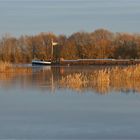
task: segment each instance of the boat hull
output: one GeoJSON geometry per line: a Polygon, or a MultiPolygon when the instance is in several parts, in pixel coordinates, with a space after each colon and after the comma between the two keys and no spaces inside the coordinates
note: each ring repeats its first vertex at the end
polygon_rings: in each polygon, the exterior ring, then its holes
{"type": "Polygon", "coordinates": [[[51,65],[51,62],[50,61],[46,61],[36,60],[32,60],[32,65],[51,65]]]}

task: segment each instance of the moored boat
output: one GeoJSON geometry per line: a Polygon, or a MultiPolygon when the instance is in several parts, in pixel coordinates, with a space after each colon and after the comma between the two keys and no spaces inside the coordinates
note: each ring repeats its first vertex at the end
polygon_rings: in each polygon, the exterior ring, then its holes
{"type": "Polygon", "coordinates": [[[53,56],[53,47],[57,45],[58,43],[57,42],[53,42],[53,40],[52,38],[51,45],[51,60],[46,60],[48,61],[42,60],[36,60],[34,55],[35,49],[34,47],[33,50],[33,57],[34,59],[32,61],[32,65],[51,65],[52,64],[53,56]]]}
{"type": "Polygon", "coordinates": [[[51,61],[38,60],[32,60],[32,65],[51,65],[51,61]]]}

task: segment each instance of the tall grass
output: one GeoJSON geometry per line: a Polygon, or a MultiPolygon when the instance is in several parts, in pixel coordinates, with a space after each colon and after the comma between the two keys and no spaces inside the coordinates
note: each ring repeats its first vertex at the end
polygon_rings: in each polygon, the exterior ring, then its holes
{"type": "Polygon", "coordinates": [[[123,90],[127,91],[134,90],[140,92],[140,65],[131,66],[125,67],[115,66],[117,67],[107,67],[99,69],[93,69],[89,71],[85,71],[77,72],[74,71],[64,72],[60,77],[59,72],[57,76],[57,71],[51,72],[53,71],[41,71],[34,75],[33,74],[32,68],[26,68],[16,67],[9,63],[4,62],[0,62],[0,79],[5,80],[6,82],[18,77],[18,76],[25,75],[28,84],[32,84],[32,82],[35,78],[37,75],[35,83],[36,81],[37,85],[41,84],[45,85],[49,83],[51,83],[52,78],[51,77],[52,73],[54,75],[53,80],[56,86],[58,85],[64,88],[69,88],[77,91],[81,91],[89,89],[98,93],[105,94],[112,90],[119,91],[123,90]],[[26,77],[27,73],[28,74],[30,75],[26,77]]]}
{"type": "Polygon", "coordinates": [[[65,76],[63,76],[60,82],[62,86],[78,90],[81,90],[85,88],[91,88],[97,92],[100,93],[104,94],[109,92],[111,90],[118,90],[116,91],[127,90],[125,91],[133,90],[140,91],[140,65],[136,65],[134,66],[122,67],[116,66],[118,67],[106,68],[98,70],[93,70],[90,74],[88,73],[75,73],[65,76]]]}
{"type": "Polygon", "coordinates": [[[23,67],[25,68],[21,67],[17,67],[13,66],[14,65],[8,62],[2,62],[1,60],[0,65],[0,73],[14,73],[18,74],[16,73],[25,74],[30,73],[33,71],[31,69],[27,68],[23,67]]]}
{"type": "Polygon", "coordinates": [[[63,86],[74,89],[79,90],[77,91],[81,90],[81,88],[86,86],[87,80],[87,78],[81,73],[75,73],[73,76],[72,74],[65,76],[67,77],[62,77],[61,81],[60,82],[63,86]]]}
{"type": "Polygon", "coordinates": [[[12,68],[12,64],[8,62],[4,62],[0,61],[0,72],[4,72],[8,71],[12,68]]]}

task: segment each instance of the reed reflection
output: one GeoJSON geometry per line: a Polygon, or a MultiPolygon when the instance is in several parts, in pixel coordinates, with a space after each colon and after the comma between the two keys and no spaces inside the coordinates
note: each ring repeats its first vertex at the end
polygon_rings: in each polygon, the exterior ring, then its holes
{"type": "Polygon", "coordinates": [[[0,74],[0,84],[2,88],[13,88],[16,86],[24,88],[36,88],[40,90],[47,90],[52,91],[52,92],[61,88],[62,89],[69,89],[77,91],[83,93],[88,90],[92,91],[96,93],[103,94],[111,93],[111,91],[118,91],[116,92],[122,91],[127,93],[127,92],[131,91],[136,92],[140,92],[140,65],[135,65],[137,66],[119,67],[120,66],[114,67],[47,67],[27,67],[21,68],[17,67],[13,68],[13,70],[9,72],[4,72],[0,74]]]}

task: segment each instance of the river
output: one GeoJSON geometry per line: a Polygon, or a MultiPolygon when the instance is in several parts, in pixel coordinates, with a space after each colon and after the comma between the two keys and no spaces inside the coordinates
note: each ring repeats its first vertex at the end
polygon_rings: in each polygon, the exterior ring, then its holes
{"type": "MultiPolygon", "coordinates": [[[[113,73],[118,68],[94,67],[95,66],[83,67],[76,66],[70,67],[33,67],[29,65],[23,68],[28,69],[27,72],[5,73],[0,74],[0,139],[10,139],[14,140],[18,139],[66,139],[136,139],[140,139],[140,93],[139,80],[135,79],[135,75],[132,75],[133,80],[127,79],[121,76],[120,80],[118,75],[113,77],[113,73]],[[111,70],[111,76],[107,75],[111,70]]],[[[119,68],[120,74],[124,74],[119,68]]]]}

